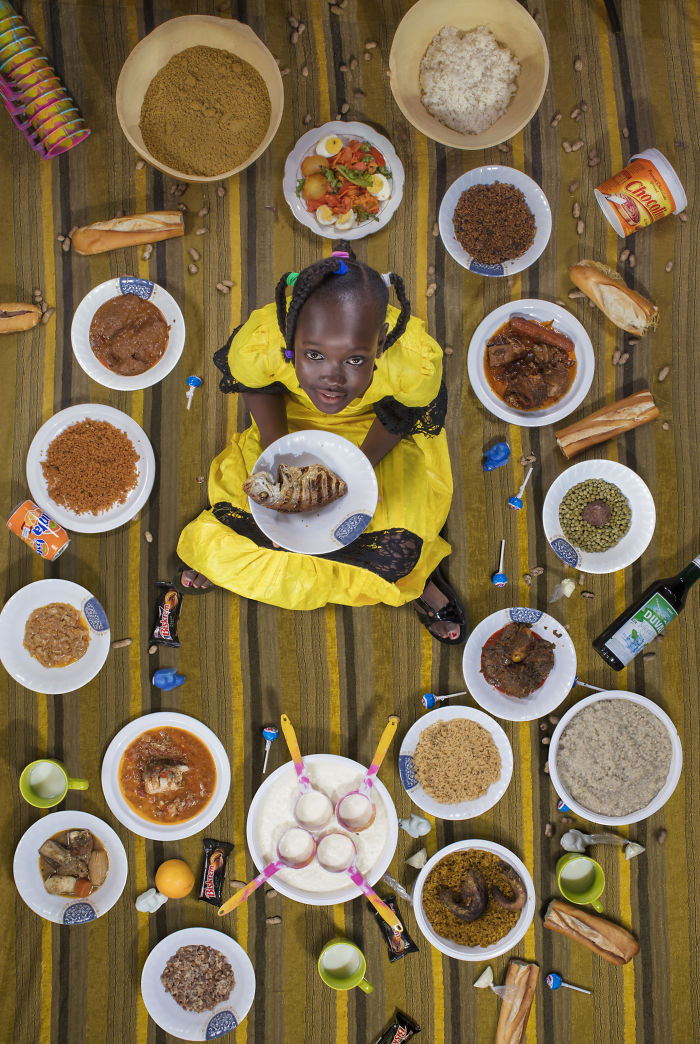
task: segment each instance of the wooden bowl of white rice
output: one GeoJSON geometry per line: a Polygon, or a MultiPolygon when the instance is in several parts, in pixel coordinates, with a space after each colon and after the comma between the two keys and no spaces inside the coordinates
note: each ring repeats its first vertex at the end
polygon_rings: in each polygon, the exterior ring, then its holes
{"type": "Polygon", "coordinates": [[[534,20],[517,0],[418,0],[401,21],[394,36],[389,61],[391,88],[398,106],[412,125],[431,139],[455,148],[478,150],[496,145],[512,137],[528,123],[540,105],[548,79],[549,61],[545,40],[534,20]]]}

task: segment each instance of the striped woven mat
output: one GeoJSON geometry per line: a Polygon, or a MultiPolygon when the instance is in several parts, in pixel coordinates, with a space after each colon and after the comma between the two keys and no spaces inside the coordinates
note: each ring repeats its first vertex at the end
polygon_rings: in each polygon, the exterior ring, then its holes
{"type": "MultiPolygon", "coordinates": [[[[466,823],[437,822],[427,839],[428,852],[465,836],[497,840],[518,853],[533,874],[539,909],[515,953],[594,991],[592,997],[539,987],[525,1040],[545,1044],[692,1041],[700,1024],[698,889],[700,729],[698,711],[698,592],[654,653],[615,676],[591,650],[591,639],[653,579],[674,574],[698,552],[697,411],[697,169],[700,20],[693,0],[621,0],[624,35],[611,36],[602,0],[526,0],[547,40],[552,66],[542,107],[506,151],[464,152],[442,148],[413,130],[393,101],[386,72],[391,39],[409,0],[349,0],[337,15],[324,0],[234,0],[230,7],[207,0],[27,0],[19,5],[93,129],[88,141],[60,159],[42,163],[1,112],[0,193],[4,210],[0,300],[26,300],[40,288],[56,315],[30,333],[2,338],[0,357],[0,445],[8,466],[1,477],[3,514],[26,497],[25,458],[34,433],[54,412],[78,402],[104,402],[129,413],[149,433],[158,467],[153,495],[137,520],[102,536],[73,535],[69,551],[48,566],[9,533],[0,542],[3,597],[46,575],[72,579],[90,589],[107,609],[114,638],[131,637],[89,686],[64,696],[36,696],[1,674],[0,785],[2,800],[0,1040],[15,1044],[153,1044],[172,1039],[150,1021],[140,996],[140,970],[150,949],[170,932],[190,925],[220,926],[213,908],[195,900],[171,901],[151,918],[136,913],[134,902],[164,858],[180,855],[200,872],[202,836],[163,845],[129,834],[106,809],[100,785],[100,761],[111,738],[130,719],[155,709],[176,709],[205,721],[231,755],[232,787],[226,807],[205,833],[234,842],[230,876],[245,879],[254,872],[244,839],[245,813],[262,776],[261,724],[289,713],[305,751],[332,751],[368,763],[389,712],[401,714],[399,737],[421,713],[419,694],[462,689],[461,653],[432,641],[410,610],[334,608],[299,615],[218,593],[184,604],[180,653],[147,654],[156,580],[169,578],[178,532],[202,507],[206,493],[198,479],[244,417],[242,403],[220,394],[211,355],[249,310],[270,300],[277,277],[328,252],[328,246],[291,218],[280,187],[285,158],[310,117],[317,126],[350,104],[349,116],[371,122],[391,138],[407,170],[403,204],[387,228],[357,244],[358,256],[382,271],[394,268],[405,278],[413,308],[445,347],[455,494],[447,529],[454,551],[446,567],[474,622],[510,604],[542,607],[565,571],[546,546],[540,519],[544,492],[565,466],[550,429],[511,428],[481,409],[465,376],[466,347],[479,320],[500,303],[523,296],[565,300],[589,331],[597,354],[594,382],[579,415],[649,384],[665,421],[645,426],[594,453],[638,470],[655,495],[657,532],[642,559],[622,573],[585,579],[593,598],[570,597],[554,608],[576,644],[580,676],[595,684],[639,691],[662,705],[675,721],[684,747],[685,773],[664,810],[628,831],[647,851],[629,863],[613,848],[599,854],[607,875],[605,912],[637,933],[642,954],[622,969],[543,929],[541,912],[556,890],[553,870],[562,830],[538,724],[504,725],[514,748],[515,768],[509,791],[489,814],[466,823]],[[114,94],[121,65],[140,37],[175,15],[222,12],[251,24],[285,68],[285,113],[275,141],[257,163],[226,184],[226,194],[189,187],[186,238],[156,245],[149,262],[135,249],[85,258],[63,251],[57,237],[79,223],[171,205],[170,181],[137,161],[117,123],[114,94]],[[62,806],[92,812],[116,826],[128,854],[129,876],[123,896],[110,913],[88,927],[60,928],[33,915],[12,887],[13,848],[38,814],[18,796],[21,767],[47,751],[91,783],[62,806]],[[626,241],[637,259],[625,278],[655,298],[662,316],[657,332],[636,344],[624,366],[610,362],[623,337],[584,301],[568,301],[567,264],[588,255],[615,265],[620,243],[593,200],[592,188],[638,149],[659,147],[678,171],[689,198],[688,220],[668,219],[626,241]],[[93,285],[125,272],[150,277],[167,288],[183,307],[188,339],[177,371],[147,392],[113,393],[89,380],[72,357],[70,330],[74,309],[93,285]],[[434,234],[439,201],[456,176],[482,163],[508,163],[540,182],[552,206],[553,238],[539,262],[511,281],[477,278],[454,264],[434,234]],[[520,483],[522,454],[538,458],[523,512],[504,515],[504,502],[520,483]],[[505,437],[513,449],[510,466],[485,477],[480,466],[482,448],[505,437]],[[156,662],[187,674],[184,687],[163,695],[149,683],[156,662]],[[568,156],[560,142],[580,135],[600,154],[600,166],[588,167],[585,150],[568,156]],[[503,535],[510,585],[499,591],[489,583],[503,535]],[[194,372],[205,380],[186,413],[184,377],[194,372]],[[308,29],[293,46],[286,15],[303,19],[308,29]],[[585,231],[578,237],[570,209],[580,198],[585,231]],[[203,252],[198,275],[187,272],[191,245],[203,252]],[[568,115],[583,99],[589,110],[577,126],[568,115]],[[236,282],[228,296],[215,290],[222,277],[236,282]],[[545,569],[528,587],[522,577],[537,565],[545,569]],[[355,55],[361,60],[348,74],[339,69],[355,55]],[[378,43],[363,61],[364,43],[378,43]],[[193,237],[201,220],[209,234],[193,237]]],[[[225,924],[253,960],[257,978],[256,1000],[235,1038],[253,1044],[370,1044],[400,1006],[420,1023],[424,1043],[491,1041],[499,1001],[471,985],[481,966],[445,959],[424,940],[406,903],[399,905],[420,952],[392,964],[365,900],[334,908],[308,908],[261,891],[225,924]],[[374,993],[336,993],[323,985],[315,969],[319,949],[337,931],[363,946],[374,993]]],[[[391,871],[406,883],[415,875],[403,862],[419,845],[402,832],[391,871]]],[[[381,771],[402,816],[411,809],[390,756],[381,771]]],[[[273,768],[283,760],[283,740],[271,750],[273,768]]],[[[500,982],[508,957],[492,962],[500,982]]]]}

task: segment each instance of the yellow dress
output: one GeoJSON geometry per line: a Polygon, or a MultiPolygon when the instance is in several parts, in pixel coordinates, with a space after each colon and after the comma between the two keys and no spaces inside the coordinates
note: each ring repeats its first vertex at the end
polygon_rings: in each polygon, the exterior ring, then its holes
{"type": "MultiPolygon", "coordinates": [[[[320,412],[299,385],[293,364],[283,357],[284,342],[276,320],[275,304],[256,310],[234,336],[228,350],[229,390],[269,388],[285,395],[289,430],[318,429],[336,433],[360,446],[377,414],[391,432],[411,431],[380,462],[376,469],[380,500],[367,531],[344,550],[316,556],[276,549],[254,523],[242,485],[263,449],[256,424],[233,436],[231,444],[211,462],[208,491],[211,507],[184,528],[176,550],[184,563],[205,575],[215,584],[248,598],[296,610],[318,608],[330,602],[358,606],[380,603],[398,606],[420,596],[432,571],[451,550],[439,534],[447,518],[452,496],[452,479],[446,436],[443,426],[445,402],[441,348],[426,332],[422,320],[411,317],[404,334],[377,359],[372,382],[366,392],[336,415],[320,412]]],[[[391,305],[386,316],[391,328],[399,314],[391,305]]],[[[218,363],[226,374],[226,351],[218,363]]]]}

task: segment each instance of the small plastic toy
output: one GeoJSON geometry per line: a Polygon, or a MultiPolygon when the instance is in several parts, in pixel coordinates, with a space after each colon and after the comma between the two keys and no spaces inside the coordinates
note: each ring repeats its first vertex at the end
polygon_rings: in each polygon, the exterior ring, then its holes
{"type": "Polygon", "coordinates": [[[174,668],[160,668],[154,672],[152,679],[153,685],[164,691],[170,691],[184,684],[186,680],[186,676],[178,674],[174,668]]]}
{"type": "Polygon", "coordinates": [[[410,835],[415,838],[427,835],[431,829],[430,821],[417,813],[412,813],[410,817],[398,820],[398,825],[410,835]]]}
{"type": "Polygon", "coordinates": [[[195,389],[201,386],[202,382],[201,378],[195,375],[189,375],[186,381],[188,391],[186,394],[187,410],[190,410],[195,389]]]}
{"type": "Polygon", "coordinates": [[[562,987],[563,987],[590,995],[592,991],[579,987],[573,985],[563,981],[562,977],[557,973],[552,972],[547,975],[545,980],[550,989],[555,991],[562,987]]]}
{"type": "Polygon", "coordinates": [[[510,456],[510,449],[507,443],[500,442],[495,444],[485,452],[482,467],[484,472],[489,472],[504,466],[507,462],[510,456]]]}
{"type": "Polygon", "coordinates": [[[262,728],[262,735],[266,743],[262,773],[265,774],[270,748],[273,741],[277,739],[279,735],[279,728],[273,724],[268,724],[262,728]]]}
{"type": "Polygon", "coordinates": [[[467,692],[463,691],[445,695],[443,696],[438,696],[432,692],[424,693],[421,699],[421,701],[424,707],[429,710],[435,707],[436,703],[467,694],[467,692]]]}
{"type": "Polygon", "coordinates": [[[509,507],[515,510],[521,510],[523,507],[523,502],[522,497],[533,471],[533,467],[530,467],[523,482],[520,487],[517,494],[509,498],[508,503],[507,501],[509,507]]]}
{"type": "Polygon", "coordinates": [[[497,572],[492,577],[492,583],[498,588],[505,586],[508,582],[508,577],[503,571],[504,550],[505,544],[505,538],[501,542],[499,567],[497,572]]]}

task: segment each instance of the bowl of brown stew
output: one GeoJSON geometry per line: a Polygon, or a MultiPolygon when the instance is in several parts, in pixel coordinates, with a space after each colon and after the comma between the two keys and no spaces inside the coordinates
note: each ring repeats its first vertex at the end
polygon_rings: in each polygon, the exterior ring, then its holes
{"type": "Polygon", "coordinates": [[[493,311],[479,324],[471,339],[467,360],[468,373],[473,392],[489,412],[502,419],[522,427],[544,426],[561,420],[576,409],[589,391],[593,378],[595,359],[591,341],[582,325],[568,310],[548,301],[527,299],[505,303],[493,311]]]}
{"type": "Polygon", "coordinates": [[[160,712],[141,717],[129,723],[114,738],[106,751],[102,766],[102,785],[106,800],[115,817],[137,835],[156,840],[174,840],[188,837],[202,830],[218,815],[226,800],[230,785],[230,765],[225,749],[215,734],[197,719],[174,712],[160,712]]]}
{"type": "Polygon", "coordinates": [[[136,391],[155,385],[170,373],[181,357],[185,341],[185,323],[180,307],[171,295],[156,283],[136,277],[122,276],[105,282],[92,289],[81,302],[75,313],[71,329],[73,352],[81,368],[97,383],[116,390],[136,391]]]}

